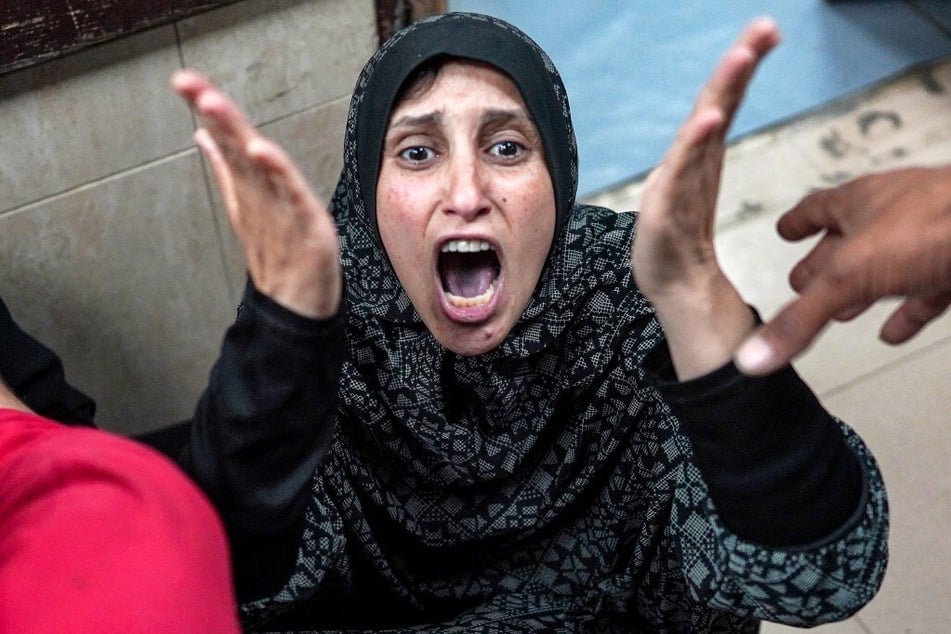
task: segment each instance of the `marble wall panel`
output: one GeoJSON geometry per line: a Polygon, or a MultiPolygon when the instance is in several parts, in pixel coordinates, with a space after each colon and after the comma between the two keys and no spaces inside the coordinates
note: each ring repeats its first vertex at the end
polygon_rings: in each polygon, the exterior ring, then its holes
{"type": "Polygon", "coordinates": [[[210,76],[246,111],[253,122],[259,124],[350,94],[361,67],[377,48],[373,0],[247,0],[225,8],[182,21],[179,25],[184,63],[210,76]]]}
{"type": "Polygon", "coordinates": [[[23,328],[61,354],[70,380],[97,400],[99,425],[124,433],[142,432],[190,416],[219,347],[224,329],[234,319],[234,306],[228,297],[221,252],[197,152],[189,151],[142,169],[132,171],[13,212],[0,215],[0,293],[23,328]]]}
{"type": "Polygon", "coordinates": [[[192,118],[168,87],[169,74],[180,64],[172,26],[148,31],[31,68],[0,76],[0,119],[4,128],[0,140],[0,211],[12,209],[170,154],[188,146],[192,118]]]}

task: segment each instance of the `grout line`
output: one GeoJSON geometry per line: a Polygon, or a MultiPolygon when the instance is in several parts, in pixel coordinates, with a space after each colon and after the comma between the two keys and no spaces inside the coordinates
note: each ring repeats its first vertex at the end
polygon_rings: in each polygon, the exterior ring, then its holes
{"type": "Polygon", "coordinates": [[[866,625],[862,619],[860,615],[856,615],[853,619],[856,625],[860,627],[865,634],[874,634],[873,630],[866,625]]]}
{"type": "Polygon", "coordinates": [[[190,153],[197,151],[193,146],[169,153],[163,156],[150,159],[140,164],[125,168],[107,175],[90,180],[81,184],[70,187],[60,191],[45,195],[34,200],[0,211],[0,217],[21,213],[35,208],[99,186],[146,170],[151,168],[186,156],[190,153]]]}
{"type": "MultiPolygon", "coordinates": [[[[830,398],[852,388],[878,374],[905,365],[913,363],[915,359],[931,352],[936,348],[951,344],[951,335],[932,342],[926,346],[912,351],[890,362],[859,375],[848,381],[824,391],[817,395],[822,399],[830,398]]],[[[942,315],[935,319],[951,319],[951,315],[942,315]]]]}

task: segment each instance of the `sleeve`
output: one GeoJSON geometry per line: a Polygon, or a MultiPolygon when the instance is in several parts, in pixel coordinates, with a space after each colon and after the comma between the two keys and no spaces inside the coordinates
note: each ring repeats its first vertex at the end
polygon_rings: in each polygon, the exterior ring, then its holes
{"type": "Polygon", "coordinates": [[[66,382],[62,362],[54,352],[23,331],[16,323],[6,305],[0,299],[0,375],[21,401],[41,415],[64,423],[92,426],[95,409],[95,402],[66,382]]]}
{"type": "Polygon", "coordinates": [[[671,524],[677,528],[687,577],[696,584],[695,592],[714,606],[735,613],[799,626],[846,618],[870,600],[881,584],[887,559],[888,513],[883,481],[870,452],[854,432],[826,412],[818,400],[790,366],[765,378],[744,377],[731,363],[706,376],[683,383],[676,382],[665,345],[650,354],[645,363],[661,395],[682,429],[694,460],[686,465],[671,524]]]}
{"type": "Polygon", "coordinates": [[[207,493],[223,518],[231,543],[239,600],[261,597],[280,587],[293,565],[303,528],[304,515],[310,495],[312,477],[329,446],[334,428],[337,380],[345,353],[345,338],[342,315],[325,320],[313,320],[294,314],[260,293],[249,283],[235,323],[227,332],[218,361],[212,369],[208,388],[200,399],[181,461],[183,466],[207,493]]]}
{"type": "Polygon", "coordinates": [[[688,382],[676,383],[671,367],[655,364],[658,388],[690,440],[694,457],[723,523],[750,541],[775,546],[791,546],[812,542],[834,532],[847,521],[867,495],[867,481],[854,452],[848,446],[837,424],[791,367],[762,378],[746,378],[731,363],[710,374],[688,382]]]}

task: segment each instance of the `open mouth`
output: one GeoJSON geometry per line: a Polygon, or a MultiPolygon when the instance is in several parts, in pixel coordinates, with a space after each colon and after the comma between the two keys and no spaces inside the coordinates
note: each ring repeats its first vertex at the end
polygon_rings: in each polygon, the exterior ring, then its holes
{"type": "Polygon", "coordinates": [[[449,303],[457,307],[474,307],[488,304],[496,291],[501,267],[497,254],[489,242],[482,240],[452,240],[443,244],[438,261],[438,268],[443,290],[449,303]]]}

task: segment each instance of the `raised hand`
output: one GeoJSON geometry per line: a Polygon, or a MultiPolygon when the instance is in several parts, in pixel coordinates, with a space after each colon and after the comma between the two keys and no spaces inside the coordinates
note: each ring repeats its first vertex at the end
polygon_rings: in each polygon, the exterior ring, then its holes
{"type": "Polygon", "coordinates": [[[736,347],[753,326],[753,316],[719,266],[714,251],[714,217],[725,150],[726,135],[756,67],[779,40],[778,29],[773,21],[763,18],[751,23],[727,52],[700,94],[693,110],[662,161],[646,181],[632,257],[634,276],[640,288],[651,301],[665,330],[677,374],[682,380],[706,373],[728,361],[736,347]]]}
{"type": "Polygon", "coordinates": [[[821,240],[790,272],[790,284],[800,294],[736,352],[738,368],[750,374],[764,374],[779,368],[803,351],[831,319],[844,320],[857,316],[878,299],[888,296],[900,296],[904,300],[886,321],[879,334],[884,341],[898,345],[912,337],[951,305],[951,166],[939,168],[914,168],[890,171],[861,177],[838,187],[810,194],[782,216],[777,228],[784,239],[799,240],[823,232],[821,240]]]}
{"type": "Polygon", "coordinates": [[[314,195],[303,176],[285,152],[255,129],[232,101],[203,76],[187,69],[172,76],[172,87],[194,109],[203,126],[195,132],[195,140],[210,164],[220,189],[230,223],[244,250],[250,278],[257,289],[288,309],[307,317],[326,318],[336,313],[341,302],[342,278],[335,224],[327,209],[314,195]]]}

